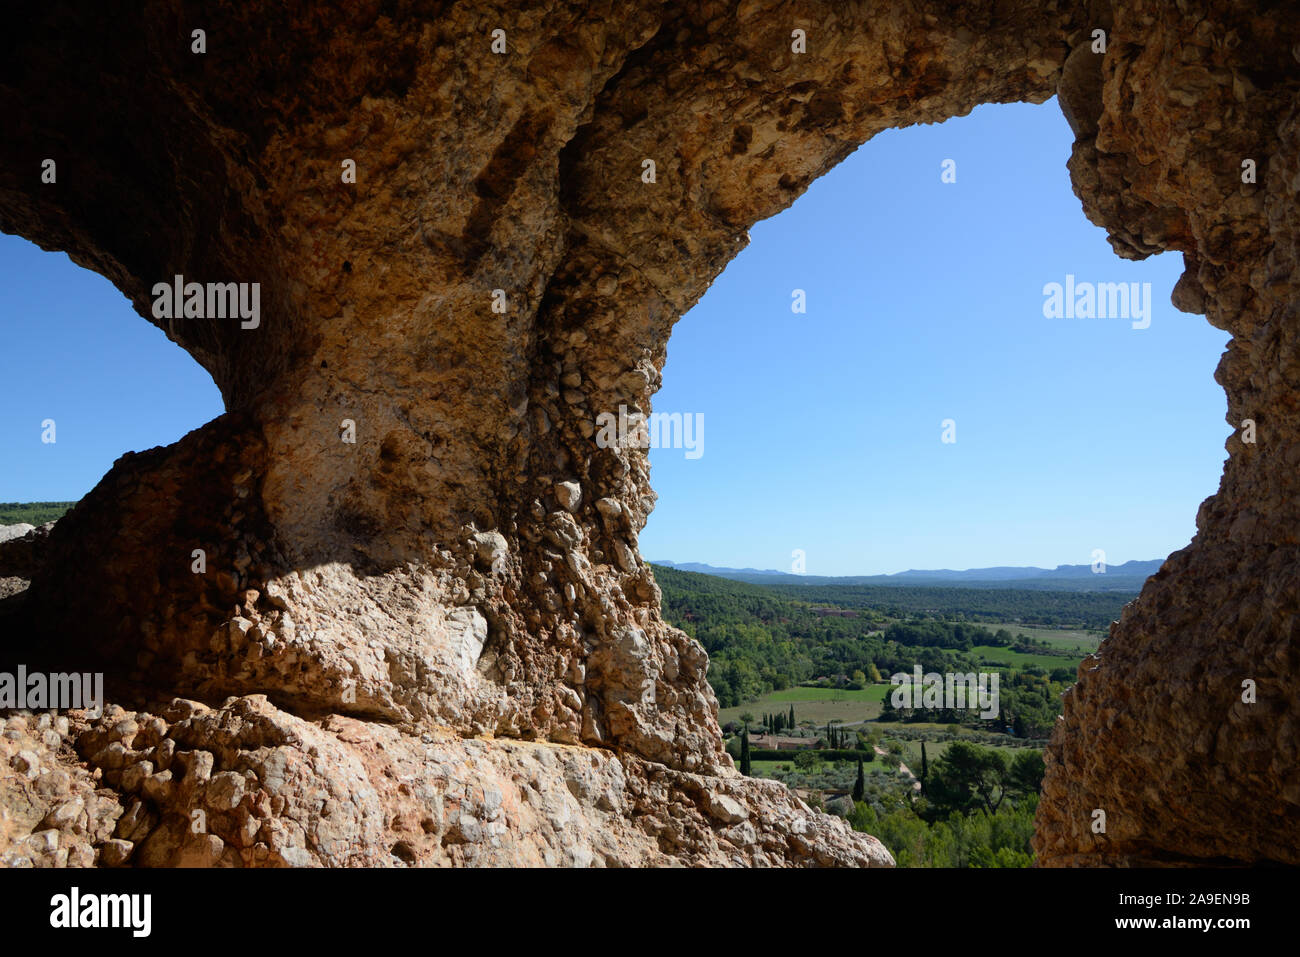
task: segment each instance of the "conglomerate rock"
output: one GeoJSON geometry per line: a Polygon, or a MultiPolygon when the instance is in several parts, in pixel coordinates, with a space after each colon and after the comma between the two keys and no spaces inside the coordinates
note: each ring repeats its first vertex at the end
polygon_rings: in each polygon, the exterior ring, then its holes
{"type": "Polygon", "coordinates": [[[649,412],[672,325],[747,241],[747,226],[786,207],[816,178],[879,130],[963,114],[981,102],[1044,101],[1058,91],[1078,136],[1070,169],[1087,214],[1108,229],[1121,256],[1183,249],[1190,265],[1175,299],[1237,336],[1220,370],[1233,421],[1253,416],[1262,436],[1257,447],[1235,441],[1221,494],[1202,507],[1197,542],[1166,564],[1082,674],[1050,753],[1038,853],[1048,863],[1215,856],[1295,861],[1298,794],[1290,681],[1300,669],[1291,635],[1297,405],[1292,394],[1297,161],[1296,24],[1284,8],[1228,3],[812,3],[354,3],[141,3],[126,11],[54,1],[15,13],[0,44],[0,224],[105,275],[213,375],[229,411],[171,446],[125,456],[47,538],[22,605],[1,620],[27,640],[5,643],[6,658],[67,670],[105,670],[113,704],[99,720],[78,715],[57,760],[101,780],[121,811],[112,838],[84,823],[103,864],[583,863],[891,863],[880,844],[804,807],[777,785],[740,778],[723,749],[702,648],[660,620],[658,590],[636,544],[653,502],[645,450],[596,442],[597,416],[649,412]],[[155,311],[158,284],[259,283],[258,317],[171,317],[155,311]],[[1240,676],[1259,681],[1259,705],[1232,705],[1240,676]],[[1092,834],[1090,812],[1109,807],[1109,833],[1092,834]],[[1240,182],[1245,157],[1258,161],[1258,183],[1240,182]],[[1095,28],[1108,31],[1106,53],[1091,52],[1095,28]]]}
{"type": "MultiPolygon", "coordinates": [[[[1300,327],[1297,323],[1300,233],[1300,19],[1291,3],[1116,3],[1106,55],[1067,73],[1061,97],[1076,104],[1071,176],[1089,217],[1107,228],[1116,253],[1135,259],[1163,249],[1183,250],[1186,269],[1172,296],[1177,308],[1202,314],[1233,337],[1216,373],[1228,399],[1229,454],[1219,492],[1200,505],[1193,542],[1169,558],[1125,612],[1097,653],[1083,662],[1051,745],[1035,843],[1040,861],[1053,864],[1191,865],[1199,863],[1300,864],[1300,704],[1293,687],[1300,670],[1297,617],[1300,592],[1300,327]]],[[[1134,427],[1159,428],[1136,417],[1134,427]]]]}

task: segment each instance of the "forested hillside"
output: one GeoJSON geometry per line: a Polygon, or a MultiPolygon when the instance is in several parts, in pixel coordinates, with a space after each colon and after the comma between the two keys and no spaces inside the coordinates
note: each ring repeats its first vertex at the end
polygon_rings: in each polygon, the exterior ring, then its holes
{"type": "Polygon", "coordinates": [[[25,523],[37,526],[60,519],[76,502],[0,502],[0,525],[9,525],[25,523]]]}
{"type": "Polygon", "coordinates": [[[990,590],[944,587],[759,585],[656,566],[665,618],[699,640],[710,655],[709,680],[719,700],[723,730],[742,773],[782,780],[810,801],[845,815],[855,828],[880,836],[901,866],[1024,867],[1033,863],[1030,835],[1044,768],[1040,750],[1060,714],[1062,693],[1074,682],[1080,659],[1092,650],[1131,594],[1013,589],[990,590]],[[919,665],[926,674],[998,676],[993,713],[938,700],[933,707],[896,707],[889,678],[919,665]],[[777,733],[789,750],[772,749],[777,733]]]}
{"type": "MultiPolygon", "coordinates": [[[[665,618],[697,639],[710,654],[709,680],[723,709],[750,702],[767,693],[811,683],[857,690],[919,665],[924,672],[961,673],[996,670],[1002,674],[1002,713],[1007,724],[1032,737],[1046,734],[1059,711],[1059,694],[1073,680],[1078,658],[1017,631],[1017,625],[1069,625],[1100,629],[1116,617],[1129,595],[1010,590],[1003,592],[945,588],[759,586],[656,566],[665,618]],[[1008,662],[1025,661],[1013,668],[989,664],[994,649],[1007,649],[1008,662]]],[[[974,719],[968,714],[915,714],[904,718],[959,722],[974,719]]]]}

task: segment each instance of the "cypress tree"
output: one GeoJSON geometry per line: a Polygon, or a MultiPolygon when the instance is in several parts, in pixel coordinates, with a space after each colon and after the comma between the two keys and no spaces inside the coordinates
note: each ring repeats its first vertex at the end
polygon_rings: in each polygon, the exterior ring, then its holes
{"type": "Polygon", "coordinates": [[[864,765],[860,756],[857,763],[857,776],[852,795],[855,802],[863,801],[865,792],[865,786],[864,765]]]}
{"type": "Polygon", "coordinates": [[[924,794],[926,790],[926,781],[928,774],[928,762],[925,742],[921,741],[921,792],[924,794]]]}
{"type": "Polygon", "coordinates": [[[789,711],[789,725],[791,728],[796,727],[796,722],[794,709],[791,703],[789,711]]]}
{"type": "Polygon", "coordinates": [[[884,722],[898,721],[898,715],[893,703],[892,695],[887,693],[883,699],[881,715],[878,720],[884,722]]]}
{"type": "Polygon", "coordinates": [[[751,776],[751,770],[752,770],[748,729],[742,731],[741,747],[740,770],[743,776],[751,776]]]}

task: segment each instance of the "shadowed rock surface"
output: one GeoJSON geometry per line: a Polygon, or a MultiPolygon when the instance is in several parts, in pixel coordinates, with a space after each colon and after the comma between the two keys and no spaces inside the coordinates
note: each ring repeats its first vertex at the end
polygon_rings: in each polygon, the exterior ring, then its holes
{"type": "Polygon", "coordinates": [[[1170,559],[1082,673],[1050,752],[1037,848],[1047,864],[1199,859],[1300,861],[1295,720],[1296,496],[1295,297],[1297,24],[1282,5],[1013,3],[351,4],[344,13],[304,3],[141,4],[126,14],[54,2],[16,15],[0,50],[0,97],[9,126],[0,148],[0,224],[107,276],[214,376],[229,411],[170,447],[126,455],[44,541],[30,588],[9,614],[4,659],[61,670],[105,670],[112,707],[97,721],[76,714],[63,731],[16,715],[0,785],[0,830],[13,861],[121,864],[891,864],[879,843],[805,807],[778,785],[739,777],[723,749],[703,649],[660,619],[658,590],[636,544],[654,500],[644,449],[597,447],[597,415],[651,409],[671,326],[747,241],[747,226],[790,205],[813,180],[881,129],[961,115],[983,102],[1060,100],[1078,136],[1069,169],[1086,211],[1124,257],[1182,249],[1189,265],[1174,300],[1235,334],[1219,371],[1232,421],[1257,420],[1259,445],[1232,440],[1222,491],[1201,508],[1196,542],[1170,559]],[[187,282],[260,282],[260,325],[206,318],[154,319],[152,287],[181,274],[187,282]],[[1258,681],[1259,703],[1238,705],[1243,677],[1258,681]],[[1242,185],[1240,163],[1257,159],[1259,183],[1242,185]],[[1108,834],[1089,831],[1095,807],[1107,808],[1108,834]],[[1089,51],[1093,28],[1110,34],[1105,55],[1089,51]],[[57,183],[40,182],[44,158],[57,160],[57,183]],[[792,30],[807,31],[807,53],[792,53],[792,30]],[[206,30],[206,54],[191,53],[193,29],[206,30]],[[495,28],[506,30],[507,53],[490,52],[495,28]],[[79,793],[80,810],[49,818],[79,793]]]}

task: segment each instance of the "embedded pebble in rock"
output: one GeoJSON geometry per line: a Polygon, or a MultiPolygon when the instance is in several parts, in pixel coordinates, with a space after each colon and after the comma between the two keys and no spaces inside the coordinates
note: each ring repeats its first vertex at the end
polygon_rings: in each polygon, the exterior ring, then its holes
{"type": "MultiPolygon", "coordinates": [[[[93,771],[80,764],[70,764],[66,755],[73,753],[72,723],[63,715],[51,722],[48,715],[36,718],[16,713],[5,722],[6,734],[0,737],[0,761],[7,773],[0,773],[0,867],[43,866],[91,866],[95,859],[95,848],[110,839],[117,820],[123,811],[117,794],[102,789],[93,771]]],[[[85,712],[74,712],[77,720],[85,720],[85,712]]]]}
{"type": "Polygon", "coordinates": [[[556,499],[565,510],[572,513],[576,511],[581,500],[581,487],[577,482],[558,482],[554,488],[556,499]]]}

